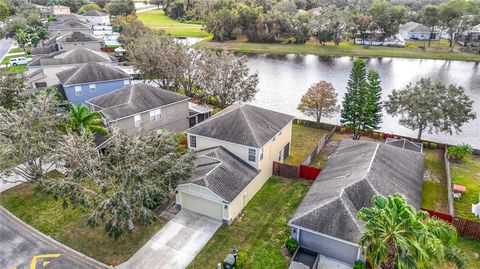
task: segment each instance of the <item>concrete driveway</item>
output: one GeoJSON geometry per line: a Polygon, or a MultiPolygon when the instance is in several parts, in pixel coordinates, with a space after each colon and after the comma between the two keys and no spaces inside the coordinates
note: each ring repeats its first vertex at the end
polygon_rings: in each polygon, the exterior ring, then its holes
{"type": "Polygon", "coordinates": [[[213,235],[221,225],[221,222],[189,211],[182,210],[159,231],[136,253],[126,262],[118,266],[118,268],[125,269],[131,268],[146,269],[183,269],[190,263],[213,235]]]}

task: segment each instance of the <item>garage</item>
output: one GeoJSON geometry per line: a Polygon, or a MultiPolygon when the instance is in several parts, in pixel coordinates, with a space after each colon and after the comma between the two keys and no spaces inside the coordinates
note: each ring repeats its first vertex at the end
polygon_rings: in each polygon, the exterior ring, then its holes
{"type": "Polygon", "coordinates": [[[206,216],[219,220],[223,220],[223,206],[221,203],[210,200],[190,194],[185,192],[181,192],[182,208],[193,211],[206,216]]]}

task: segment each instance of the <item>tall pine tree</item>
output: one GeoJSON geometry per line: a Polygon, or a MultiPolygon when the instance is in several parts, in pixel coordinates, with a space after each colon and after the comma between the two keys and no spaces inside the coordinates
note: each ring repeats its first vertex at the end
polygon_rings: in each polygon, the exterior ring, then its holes
{"type": "Polygon", "coordinates": [[[353,139],[360,139],[361,134],[366,130],[378,129],[379,125],[382,121],[381,116],[381,104],[380,100],[381,96],[380,78],[378,73],[374,70],[370,70],[367,75],[365,64],[361,59],[354,61],[343,103],[341,114],[341,125],[348,128],[353,131],[353,139]]]}

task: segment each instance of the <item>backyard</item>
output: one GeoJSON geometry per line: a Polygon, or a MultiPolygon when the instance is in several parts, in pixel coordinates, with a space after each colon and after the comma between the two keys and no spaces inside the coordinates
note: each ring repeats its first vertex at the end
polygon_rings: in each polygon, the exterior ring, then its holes
{"type": "Polygon", "coordinates": [[[35,228],[70,247],[98,260],[110,265],[116,265],[127,260],[151,238],[155,232],[159,230],[165,222],[161,218],[151,225],[147,226],[137,225],[133,233],[127,233],[119,239],[115,241],[107,236],[102,225],[94,229],[89,227],[86,223],[87,212],[81,208],[72,209],[63,209],[61,201],[56,201],[53,197],[44,195],[36,183],[20,185],[2,193],[0,197],[0,204],[22,220],[35,228]]]}
{"type": "Polygon", "coordinates": [[[163,30],[167,33],[177,37],[206,37],[210,35],[202,29],[202,25],[196,24],[183,23],[176,20],[172,19],[165,15],[163,10],[154,9],[146,12],[139,13],[137,18],[141,21],[147,26],[153,29],[163,30]]]}
{"type": "Polygon", "coordinates": [[[303,160],[309,156],[309,155],[316,146],[321,138],[328,132],[327,130],[310,127],[298,124],[293,124],[292,129],[292,136],[291,140],[292,145],[289,157],[285,161],[286,164],[295,165],[300,165],[303,160]]]}
{"type": "Polygon", "coordinates": [[[447,182],[444,159],[444,151],[440,149],[424,149],[425,156],[424,165],[424,170],[425,168],[422,198],[422,208],[433,210],[439,212],[448,213],[448,197],[447,182]]]}
{"type": "Polygon", "coordinates": [[[480,156],[473,156],[471,159],[467,160],[460,164],[451,163],[451,167],[452,183],[465,186],[467,190],[460,198],[454,200],[455,216],[466,219],[471,220],[479,220],[471,211],[471,205],[479,203],[480,195],[480,156]]]}
{"type": "Polygon", "coordinates": [[[285,240],[290,235],[290,230],[287,223],[304,197],[311,183],[307,181],[299,180],[294,180],[274,177],[268,180],[267,182],[248,204],[243,211],[243,215],[232,224],[228,226],[222,226],[214,235],[203,249],[190,264],[188,268],[216,268],[217,263],[223,260],[231,251],[235,246],[240,252],[245,252],[248,266],[245,268],[286,268],[288,260],[282,253],[281,248],[285,240]]]}

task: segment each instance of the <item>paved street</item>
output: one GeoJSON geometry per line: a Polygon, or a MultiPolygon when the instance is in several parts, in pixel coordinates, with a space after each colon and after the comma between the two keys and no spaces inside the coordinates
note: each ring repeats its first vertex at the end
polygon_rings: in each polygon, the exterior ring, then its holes
{"type": "Polygon", "coordinates": [[[10,48],[14,41],[12,40],[14,39],[0,39],[0,60],[7,54],[10,48]]]}
{"type": "Polygon", "coordinates": [[[5,269],[39,269],[43,268],[54,269],[74,269],[103,268],[76,253],[69,250],[54,242],[50,239],[41,236],[7,213],[4,208],[0,208],[0,268],[5,269]]]}

